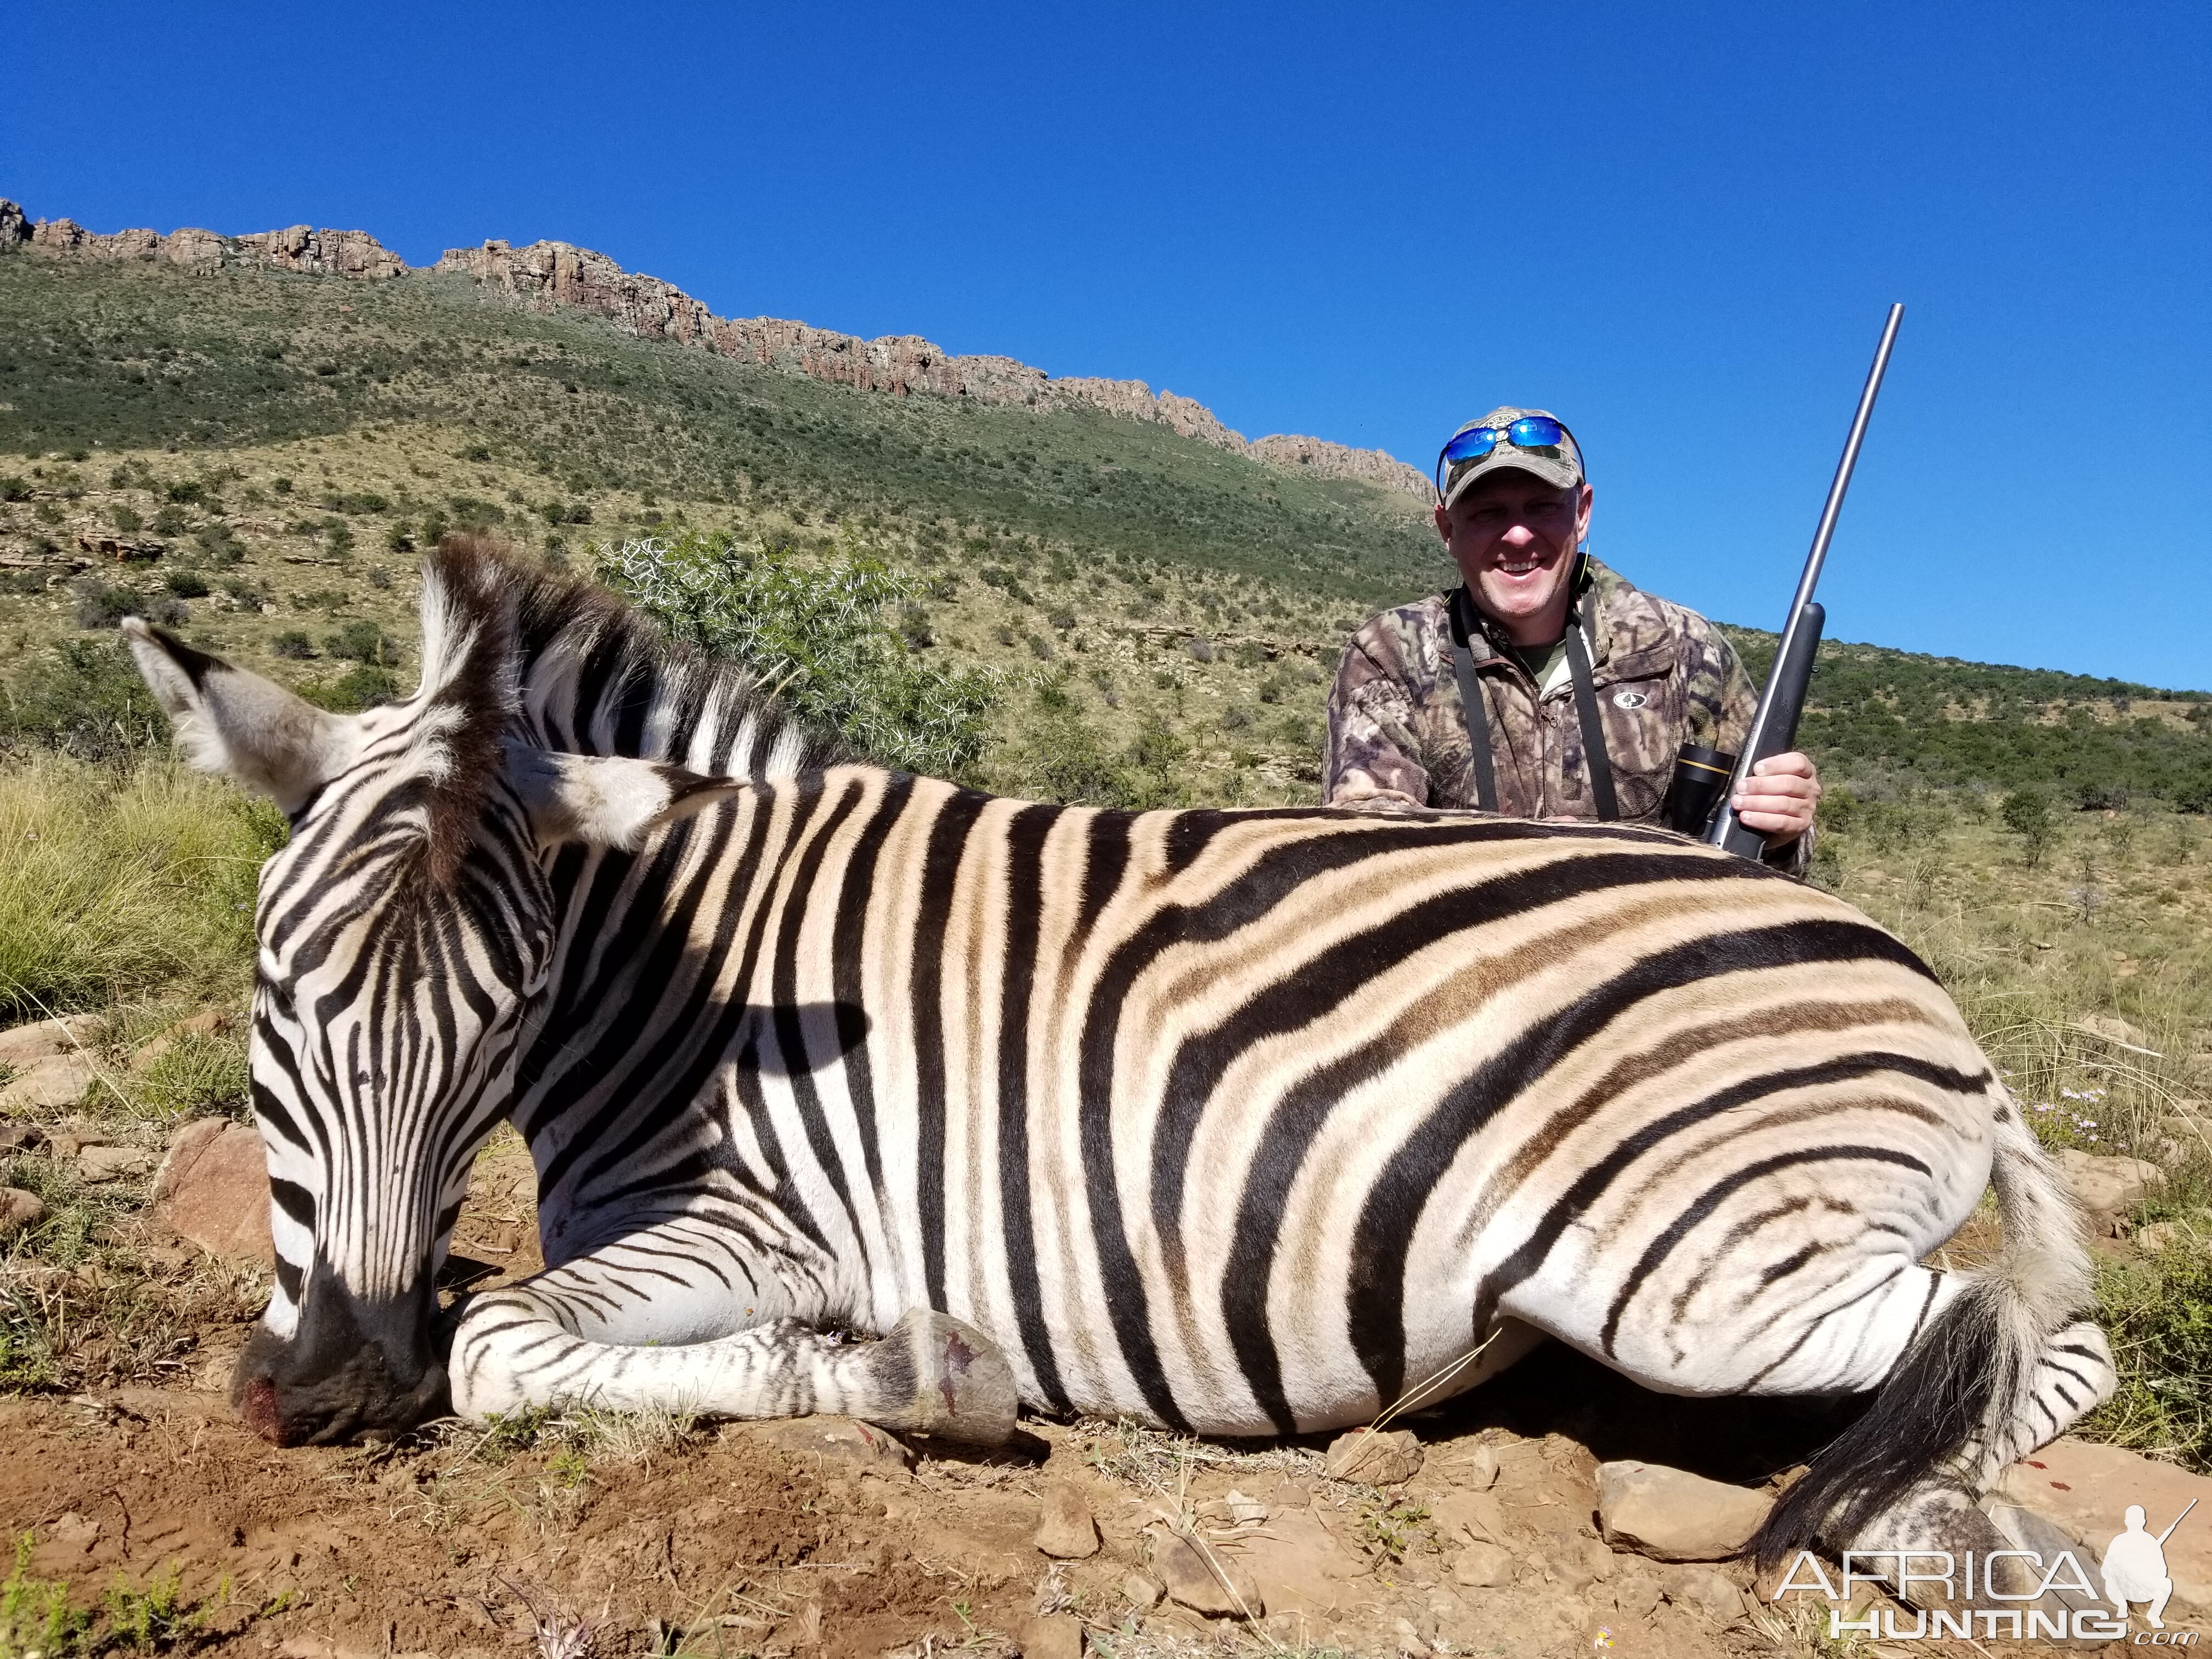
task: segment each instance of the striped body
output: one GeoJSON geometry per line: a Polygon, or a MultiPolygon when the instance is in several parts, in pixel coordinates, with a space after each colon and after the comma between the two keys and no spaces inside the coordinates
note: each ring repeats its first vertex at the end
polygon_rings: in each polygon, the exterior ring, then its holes
{"type": "MultiPolygon", "coordinates": [[[[598,854],[554,869],[564,921],[539,1040],[526,1048],[517,1115],[543,1170],[549,1261],[598,1243],[659,1168],[692,1214],[769,1248],[811,1317],[874,1331],[920,1306],[951,1311],[1001,1341],[1028,1402],[1218,1432],[1283,1432],[1361,1420],[1469,1353],[1502,1316],[1528,1321],[1662,1387],[1691,1393],[1856,1386],[1848,1316],[1806,1345],[1801,1321],[1891,1283],[1959,1226],[1987,1182],[1994,1082],[1944,994],[1892,938],[1820,893],[1658,833],[1313,811],[1111,813],[992,799],[929,781],[850,766],[749,791],[640,855],[598,854]]],[[[605,1321],[619,1340],[670,1317],[667,1280],[628,1278],[617,1249],[597,1275],[601,1295],[635,1292],[635,1315],[605,1321]]]]}

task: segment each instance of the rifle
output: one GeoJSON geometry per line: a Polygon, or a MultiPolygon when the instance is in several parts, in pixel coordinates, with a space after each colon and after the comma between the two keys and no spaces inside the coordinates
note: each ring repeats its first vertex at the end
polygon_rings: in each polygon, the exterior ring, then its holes
{"type": "Polygon", "coordinates": [[[1795,741],[1825,620],[1824,610],[1813,598],[1901,321],[1904,306],[1896,302],[1891,307],[1779,642],[1777,656],[1738,757],[1686,744],[1680,753],[1665,811],[1671,827],[1756,862],[1765,852],[1764,836],[1741,824],[1729,801],[1743,788],[1758,763],[1790,750],[1795,741]]]}

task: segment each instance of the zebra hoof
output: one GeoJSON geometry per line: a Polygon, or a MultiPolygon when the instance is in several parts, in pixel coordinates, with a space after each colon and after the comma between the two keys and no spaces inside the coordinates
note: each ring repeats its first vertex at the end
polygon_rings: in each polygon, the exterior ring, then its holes
{"type": "Polygon", "coordinates": [[[863,1414],[888,1429],[986,1449],[1004,1445],[1013,1435],[1019,1401],[1012,1370],[998,1347],[973,1327],[942,1313],[919,1309],[908,1314],[876,1345],[871,1356],[873,1389],[881,1406],[863,1414]]]}

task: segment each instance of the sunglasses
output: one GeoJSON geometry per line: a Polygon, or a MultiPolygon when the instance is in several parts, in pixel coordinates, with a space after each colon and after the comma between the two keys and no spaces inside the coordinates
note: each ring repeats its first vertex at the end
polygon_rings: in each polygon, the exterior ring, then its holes
{"type": "Polygon", "coordinates": [[[1455,433],[1441,451],[1437,465],[1437,483],[1439,495],[1446,492],[1448,474],[1491,454],[1502,441],[1517,448],[1557,450],[1565,446],[1573,446],[1578,456],[1579,449],[1568,429],[1559,421],[1547,416],[1528,416],[1514,421],[1504,427],[1470,427],[1455,433]]]}

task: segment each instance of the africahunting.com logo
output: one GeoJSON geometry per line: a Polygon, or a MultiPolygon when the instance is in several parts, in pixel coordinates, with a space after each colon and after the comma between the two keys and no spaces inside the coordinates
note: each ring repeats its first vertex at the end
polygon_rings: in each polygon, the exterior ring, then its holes
{"type": "Polygon", "coordinates": [[[2094,1580],[2073,1549],[2046,1553],[2025,1548],[1959,1555],[1935,1551],[1868,1550],[1844,1553],[1839,1583],[1809,1551],[1800,1551],[1771,1596],[1777,1603],[1792,1593],[1819,1592],[1829,1603],[1830,1638],[1855,1635],[1894,1642],[1947,1638],[2112,1641],[2132,1638],[2131,1645],[2179,1648],[2198,1645],[2201,1632],[2167,1629],[2163,1616],[2174,1589],[2163,1553],[2165,1543],[2196,1505],[2194,1499],[2161,1533],[2151,1534],[2143,1506],[2130,1505],[2100,1560],[2094,1580]],[[1856,1618],[1850,1617],[1860,1585],[1879,1588],[1911,1601],[1945,1601],[1946,1608],[1917,1607],[1909,1625],[1894,1607],[1865,1607],[1856,1618]],[[2134,1616],[2148,1628],[2135,1630],[2134,1616]]]}

